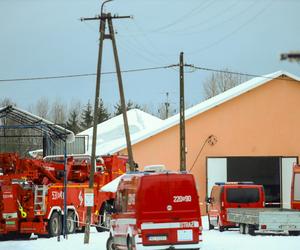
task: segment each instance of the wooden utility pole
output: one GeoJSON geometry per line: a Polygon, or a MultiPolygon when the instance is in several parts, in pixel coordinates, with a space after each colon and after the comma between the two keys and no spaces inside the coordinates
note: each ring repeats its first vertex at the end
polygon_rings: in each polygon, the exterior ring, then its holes
{"type": "Polygon", "coordinates": [[[180,72],[180,171],[186,171],[186,152],[185,133],[185,111],[184,92],[184,61],[183,56],[184,58],[184,54],[182,51],[180,54],[180,61],[179,65],[180,69],[179,74],[180,72]]]}
{"type": "MultiPolygon", "coordinates": [[[[109,13],[107,14],[103,12],[103,8],[105,3],[112,1],[113,0],[107,0],[102,3],[101,8],[101,15],[96,17],[90,18],[81,18],[81,21],[100,20],[100,29],[99,27],[100,37],[98,53],[97,74],[96,81],[95,102],[94,107],[93,130],[92,147],[91,162],[91,166],[89,182],[89,189],[93,189],[94,185],[94,175],[96,164],[96,153],[97,131],[98,116],[100,93],[100,84],[102,64],[103,49],[104,39],[111,39],[113,44],[114,54],[116,64],[116,68],[118,79],[120,95],[121,103],[123,114],[124,126],[126,138],[130,170],[134,171],[135,169],[130,138],[128,122],[126,110],[126,106],[121,75],[121,72],[118,57],[116,45],[113,28],[112,19],[131,18],[130,16],[113,16],[109,13]],[[105,34],[106,21],[108,22],[109,28],[109,34],[105,34]]],[[[89,243],[90,230],[92,207],[88,205],[87,209],[86,222],[84,239],[84,243],[87,244],[89,243]]]]}
{"type": "MultiPolygon", "coordinates": [[[[120,99],[123,115],[123,119],[125,132],[127,148],[128,157],[130,169],[130,171],[135,171],[135,167],[134,165],[132,147],[131,143],[130,134],[128,123],[127,112],[125,99],[122,79],[120,66],[117,49],[114,30],[112,22],[112,18],[110,12],[108,15],[108,24],[109,28],[110,38],[112,41],[113,50],[114,56],[117,75],[118,81],[120,99]]],[[[120,18],[129,18],[125,16],[120,18]]]]}
{"type": "Polygon", "coordinates": [[[170,105],[169,98],[169,92],[166,92],[166,102],[164,103],[165,105],[165,109],[166,119],[169,118],[169,109],[170,105]]]}

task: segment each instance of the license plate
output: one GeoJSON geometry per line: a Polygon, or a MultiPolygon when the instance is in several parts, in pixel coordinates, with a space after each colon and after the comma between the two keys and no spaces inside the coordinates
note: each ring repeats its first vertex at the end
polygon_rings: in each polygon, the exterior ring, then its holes
{"type": "Polygon", "coordinates": [[[191,230],[177,230],[177,240],[180,241],[193,241],[193,231],[191,230]]]}
{"type": "Polygon", "coordinates": [[[294,225],[280,225],[279,228],[283,230],[289,230],[296,229],[296,226],[294,225]]]}
{"type": "Polygon", "coordinates": [[[149,241],[166,241],[167,240],[167,236],[150,236],[148,237],[149,241]]]}

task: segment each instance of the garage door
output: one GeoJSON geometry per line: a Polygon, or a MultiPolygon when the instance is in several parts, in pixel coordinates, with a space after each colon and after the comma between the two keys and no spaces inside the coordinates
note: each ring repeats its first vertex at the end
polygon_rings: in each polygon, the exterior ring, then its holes
{"type": "Polygon", "coordinates": [[[291,192],[291,185],[292,173],[292,169],[294,164],[297,163],[297,158],[293,157],[286,158],[284,157],[282,158],[281,159],[281,177],[282,203],[283,208],[291,208],[290,204],[291,192]]]}
{"type": "Polygon", "coordinates": [[[207,195],[209,198],[212,187],[215,183],[216,182],[226,182],[227,180],[227,158],[208,158],[207,161],[207,195]]]}

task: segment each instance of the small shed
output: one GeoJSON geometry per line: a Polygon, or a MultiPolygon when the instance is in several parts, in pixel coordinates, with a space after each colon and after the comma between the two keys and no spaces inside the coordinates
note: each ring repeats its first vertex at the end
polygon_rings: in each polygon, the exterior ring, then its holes
{"type": "Polygon", "coordinates": [[[5,107],[0,108],[0,152],[17,152],[23,156],[32,150],[43,149],[44,156],[52,154],[56,152],[58,147],[63,148],[68,143],[74,141],[75,137],[73,132],[61,126],[19,108],[10,105],[5,107]]]}

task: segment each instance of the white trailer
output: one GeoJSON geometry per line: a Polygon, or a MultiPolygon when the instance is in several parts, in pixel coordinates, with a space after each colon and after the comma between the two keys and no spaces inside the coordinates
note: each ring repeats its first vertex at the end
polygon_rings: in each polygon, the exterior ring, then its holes
{"type": "Polygon", "coordinates": [[[240,233],[245,234],[255,235],[255,231],[266,233],[275,233],[273,232],[289,233],[289,235],[300,235],[300,211],[290,209],[272,208],[228,208],[227,211],[227,220],[236,223],[240,229],[240,233]]]}

